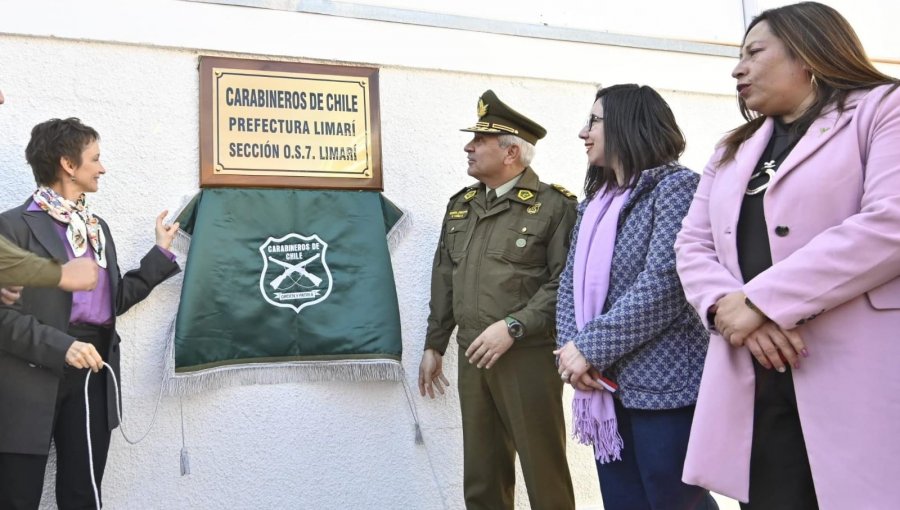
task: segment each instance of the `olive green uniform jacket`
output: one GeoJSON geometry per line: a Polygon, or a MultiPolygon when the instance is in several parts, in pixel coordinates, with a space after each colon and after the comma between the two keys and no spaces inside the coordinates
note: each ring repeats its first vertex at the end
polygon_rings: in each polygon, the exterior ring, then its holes
{"type": "Polygon", "coordinates": [[[539,181],[537,174],[528,166],[514,188],[487,206],[484,184],[478,184],[465,188],[451,198],[443,222],[440,239],[433,262],[430,310],[425,349],[432,348],[444,354],[454,327],[459,326],[457,341],[464,350],[487,326],[511,314],[525,326],[525,335],[513,346],[555,345],[555,311],[559,278],[564,266],[576,215],[576,197],[561,187],[552,187],[539,181]]]}
{"type": "Polygon", "coordinates": [[[56,287],[61,280],[61,266],[55,261],[43,258],[22,249],[11,242],[4,237],[0,235],[0,286],[56,287]]]}

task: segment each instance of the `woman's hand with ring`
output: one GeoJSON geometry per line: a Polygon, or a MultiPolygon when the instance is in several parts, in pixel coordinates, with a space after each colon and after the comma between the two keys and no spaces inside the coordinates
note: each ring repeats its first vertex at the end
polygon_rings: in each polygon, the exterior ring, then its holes
{"type": "Polygon", "coordinates": [[[552,352],[557,355],[559,360],[559,371],[562,380],[569,383],[573,380],[579,380],[591,368],[590,364],[577,348],[573,341],[569,341],[561,348],[552,352]]]}

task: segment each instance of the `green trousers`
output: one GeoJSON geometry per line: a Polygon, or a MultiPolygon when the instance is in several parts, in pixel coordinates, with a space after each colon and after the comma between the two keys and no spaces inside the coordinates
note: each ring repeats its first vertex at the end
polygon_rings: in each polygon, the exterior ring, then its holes
{"type": "Polygon", "coordinates": [[[501,510],[514,508],[515,457],[518,452],[532,510],[566,510],[575,508],[573,489],[565,451],[566,436],[562,404],[562,383],[557,372],[551,346],[517,348],[513,345],[491,369],[479,369],[466,360],[464,348],[459,349],[458,382],[464,437],[464,492],[467,509],[501,510]]]}

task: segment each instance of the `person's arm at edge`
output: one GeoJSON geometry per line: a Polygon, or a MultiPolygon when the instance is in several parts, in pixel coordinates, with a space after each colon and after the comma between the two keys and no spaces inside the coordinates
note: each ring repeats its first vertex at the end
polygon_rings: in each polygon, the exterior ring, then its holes
{"type": "Polygon", "coordinates": [[[61,284],[63,279],[63,270],[61,265],[54,260],[44,258],[29,252],[19,247],[5,237],[0,236],[0,287],[13,286],[44,287],[55,287],[61,284]]]}

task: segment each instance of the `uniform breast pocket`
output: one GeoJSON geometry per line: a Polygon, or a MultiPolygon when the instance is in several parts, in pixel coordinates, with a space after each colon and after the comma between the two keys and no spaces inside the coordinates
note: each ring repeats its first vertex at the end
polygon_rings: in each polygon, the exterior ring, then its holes
{"type": "Polygon", "coordinates": [[[453,260],[456,260],[464,254],[467,248],[469,236],[469,228],[470,220],[466,219],[461,219],[457,220],[451,220],[447,221],[445,228],[444,240],[443,241],[446,248],[449,252],[453,260]]]}
{"type": "Polygon", "coordinates": [[[512,262],[533,265],[542,265],[546,263],[546,234],[548,226],[547,221],[534,218],[517,218],[495,229],[491,238],[488,251],[491,255],[499,257],[512,262]]]}

